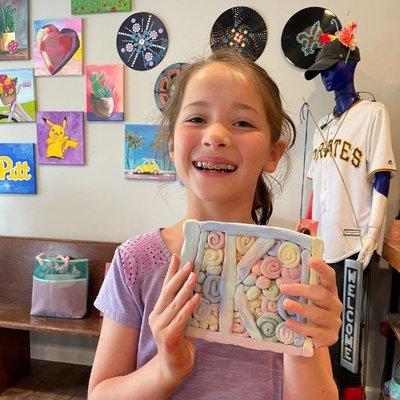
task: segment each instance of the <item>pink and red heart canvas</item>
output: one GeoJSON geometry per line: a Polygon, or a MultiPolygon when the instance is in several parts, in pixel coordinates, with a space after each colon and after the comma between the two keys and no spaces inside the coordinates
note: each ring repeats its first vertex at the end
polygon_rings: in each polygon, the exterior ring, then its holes
{"type": "Polygon", "coordinates": [[[35,67],[35,75],[82,75],[82,18],[67,18],[58,20],[52,19],[34,21],[35,35],[35,49],[34,53],[35,67]]]}

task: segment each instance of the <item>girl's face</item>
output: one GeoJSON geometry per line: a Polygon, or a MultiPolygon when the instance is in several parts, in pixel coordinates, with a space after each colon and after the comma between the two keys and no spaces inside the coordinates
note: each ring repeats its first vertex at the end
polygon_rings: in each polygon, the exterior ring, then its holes
{"type": "Polygon", "coordinates": [[[284,148],[281,141],[272,146],[270,128],[266,118],[262,100],[252,81],[243,73],[223,63],[213,63],[203,68],[192,76],[187,84],[174,130],[174,141],[171,153],[178,174],[189,192],[189,199],[222,203],[228,202],[246,204],[251,208],[258,177],[263,170],[270,172],[274,171],[284,148]]]}

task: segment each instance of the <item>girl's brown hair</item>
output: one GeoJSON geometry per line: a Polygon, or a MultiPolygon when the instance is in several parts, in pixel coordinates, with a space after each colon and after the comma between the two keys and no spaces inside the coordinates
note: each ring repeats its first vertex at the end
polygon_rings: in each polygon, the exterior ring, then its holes
{"type": "MultiPolygon", "coordinates": [[[[169,139],[173,146],[173,134],[178,114],[179,114],[184,94],[187,84],[193,75],[204,67],[216,62],[228,64],[233,69],[246,73],[252,80],[263,102],[266,118],[270,126],[272,138],[272,143],[276,143],[279,139],[283,139],[286,145],[286,149],[289,149],[294,143],[296,135],[296,130],[293,122],[283,109],[279,90],[277,86],[264,69],[245,56],[236,51],[223,49],[215,51],[207,58],[193,63],[184,68],[174,83],[174,89],[169,100],[166,104],[160,121],[161,127],[165,129],[169,136],[169,139]]],[[[254,221],[259,225],[263,225],[267,224],[273,210],[272,200],[273,196],[272,183],[264,170],[259,176],[254,196],[251,215],[254,221]]],[[[289,159],[286,152],[284,156],[286,160],[284,171],[285,176],[289,168],[289,159]]],[[[279,182],[273,178],[272,179],[280,186],[279,182]]]]}

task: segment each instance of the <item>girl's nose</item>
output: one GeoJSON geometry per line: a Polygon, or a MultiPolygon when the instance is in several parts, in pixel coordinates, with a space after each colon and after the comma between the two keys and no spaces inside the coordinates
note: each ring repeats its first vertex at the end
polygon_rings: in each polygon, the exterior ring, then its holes
{"type": "Polygon", "coordinates": [[[221,124],[212,124],[205,129],[203,133],[202,142],[203,145],[214,148],[225,147],[229,144],[230,140],[230,132],[221,124]]]}

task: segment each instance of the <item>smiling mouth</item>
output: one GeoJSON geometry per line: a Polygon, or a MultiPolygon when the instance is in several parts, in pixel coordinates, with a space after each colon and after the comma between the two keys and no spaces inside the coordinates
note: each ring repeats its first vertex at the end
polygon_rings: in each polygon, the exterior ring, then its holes
{"type": "Polygon", "coordinates": [[[209,162],[199,161],[194,161],[193,164],[196,168],[196,169],[206,171],[224,173],[230,173],[234,172],[237,168],[237,166],[233,164],[222,164],[209,162]]]}

